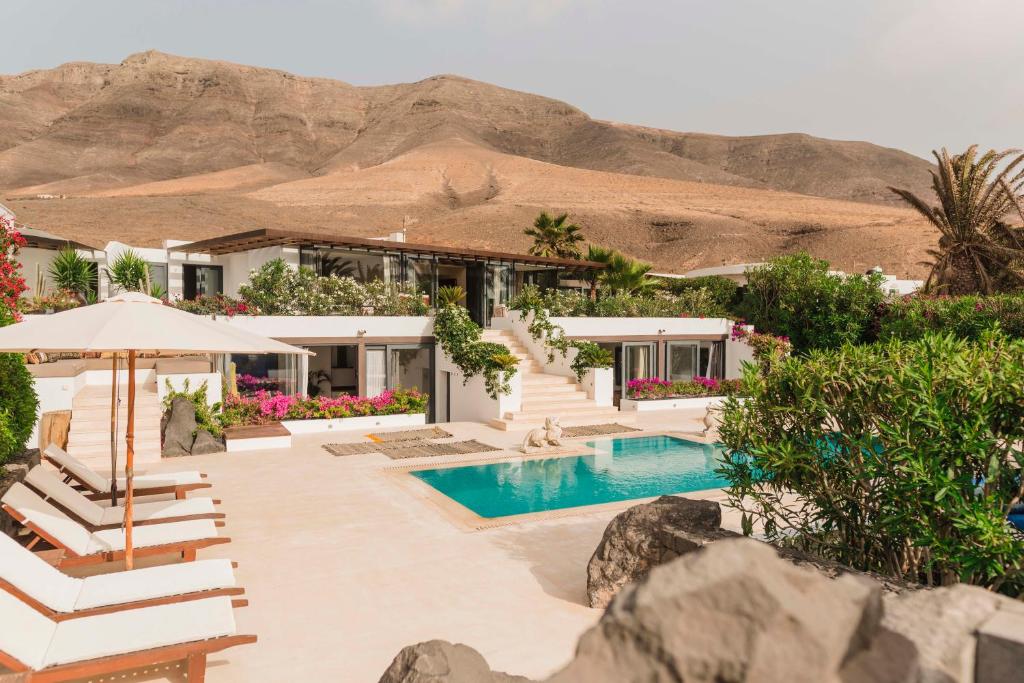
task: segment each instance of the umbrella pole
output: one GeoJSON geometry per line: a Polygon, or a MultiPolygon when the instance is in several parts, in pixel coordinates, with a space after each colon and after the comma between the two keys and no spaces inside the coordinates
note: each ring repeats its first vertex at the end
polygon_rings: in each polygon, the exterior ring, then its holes
{"type": "Polygon", "coordinates": [[[111,403],[110,433],[111,465],[111,488],[110,493],[112,506],[117,506],[117,486],[116,482],[117,462],[117,414],[118,410],[119,362],[117,352],[112,355],[112,380],[111,403]]]}
{"type": "Polygon", "coordinates": [[[136,388],[135,383],[135,364],[136,356],[134,350],[128,350],[128,398],[126,428],[126,460],[125,473],[126,477],[125,492],[125,565],[127,570],[133,569],[132,527],[133,501],[133,475],[134,453],[134,417],[136,388]]]}

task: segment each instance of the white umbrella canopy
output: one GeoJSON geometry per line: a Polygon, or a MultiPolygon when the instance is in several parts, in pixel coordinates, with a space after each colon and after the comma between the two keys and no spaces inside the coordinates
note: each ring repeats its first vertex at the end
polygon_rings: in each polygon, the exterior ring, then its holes
{"type": "Polygon", "coordinates": [[[0,328],[0,352],[120,352],[131,350],[138,352],[217,353],[261,354],[266,353],[312,355],[309,351],[233,327],[229,324],[179,310],[141,293],[131,292],[113,297],[97,304],[76,308],[45,316],[33,316],[20,323],[0,328]]]}
{"type": "Polygon", "coordinates": [[[100,303],[26,320],[0,329],[0,352],[99,352],[126,353],[128,358],[128,415],[126,429],[125,501],[126,567],[130,570],[133,566],[132,543],[135,370],[135,355],[140,352],[272,354],[314,355],[309,351],[233,327],[227,324],[179,310],[141,293],[129,292],[106,300],[100,303]]]}

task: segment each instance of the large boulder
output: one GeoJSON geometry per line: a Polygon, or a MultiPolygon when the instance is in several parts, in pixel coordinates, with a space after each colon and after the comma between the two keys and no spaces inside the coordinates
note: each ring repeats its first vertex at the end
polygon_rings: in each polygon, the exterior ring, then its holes
{"type": "Polygon", "coordinates": [[[643,579],[652,569],[677,557],[702,547],[708,542],[737,535],[720,528],[722,516],[719,504],[713,501],[689,499],[672,496],[662,496],[654,501],[632,507],[616,516],[609,524],[588,565],[587,572],[587,594],[590,607],[605,608],[625,585],[643,579]]]}
{"type": "Polygon", "coordinates": [[[197,427],[195,416],[195,408],[192,402],[181,396],[173,398],[166,425],[163,432],[163,438],[162,457],[168,457],[186,456],[190,454],[197,427]]]}
{"type": "Polygon", "coordinates": [[[227,449],[226,448],[224,441],[214,436],[208,431],[204,429],[198,429],[196,433],[194,441],[191,447],[191,455],[200,455],[223,452],[227,449]]]}
{"type": "Polygon", "coordinates": [[[852,576],[830,579],[813,570],[801,568],[779,558],[771,546],[745,538],[722,540],[652,570],[645,581],[625,587],[613,601],[598,624],[581,638],[575,659],[563,670],[548,680],[552,683],[582,682],[683,681],[690,683],[799,683],[907,681],[914,662],[914,647],[902,639],[890,642],[896,647],[872,647],[876,639],[888,637],[882,626],[882,591],[876,583],[852,576]],[[875,678],[853,678],[847,668],[855,660],[883,659],[887,664],[872,668],[875,678]]]}
{"type": "Polygon", "coordinates": [[[462,644],[454,644],[440,640],[432,640],[403,648],[398,654],[380,679],[380,683],[530,683],[529,679],[497,672],[492,672],[483,656],[474,649],[462,644]]]}

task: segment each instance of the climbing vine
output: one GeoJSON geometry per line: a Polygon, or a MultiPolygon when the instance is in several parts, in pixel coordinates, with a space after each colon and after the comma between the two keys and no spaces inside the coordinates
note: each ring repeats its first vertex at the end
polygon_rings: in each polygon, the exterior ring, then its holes
{"type": "Polygon", "coordinates": [[[571,368],[581,382],[588,369],[608,368],[613,366],[614,359],[610,351],[591,341],[583,340],[571,340],[565,336],[564,328],[551,322],[543,305],[543,298],[538,287],[528,284],[512,302],[512,307],[520,312],[520,319],[525,320],[530,312],[534,314],[527,328],[533,339],[539,341],[543,339],[548,352],[548,363],[553,363],[556,351],[565,359],[570,348],[578,350],[571,364],[571,368]]]}
{"type": "Polygon", "coordinates": [[[509,379],[518,371],[518,360],[507,347],[498,343],[481,341],[482,329],[470,318],[467,309],[455,304],[448,304],[438,309],[434,322],[434,336],[455,365],[459,367],[464,377],[464,384],[472,377],[479,374],[483,375],[487,392],[492,399],[496,399],[499,394],[508,394],[511,390],[509,379]]]}

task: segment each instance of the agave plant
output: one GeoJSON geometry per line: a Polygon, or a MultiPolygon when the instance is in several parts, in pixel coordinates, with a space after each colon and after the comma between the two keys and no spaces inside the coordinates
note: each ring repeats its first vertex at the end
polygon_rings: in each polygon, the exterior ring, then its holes
{"type": "Polygon", "coordinates": [[[149,278],[150,272],[149,264],[136,252],[130,249],[120,253],[105,270],[112,285],[123,291],[146,291],[150,288],[146,284],[149,278]]]}
{"type": "Polygon", "coordinates": [[[1024,155],[1015,150],[999,152],[991,150],[978,157],[977,146],[971,146],[964,153],[951,156],[946,149],[933,153],[939,166],[931,174],[938,205],[932,206],[908,190],[889,188],[940,230],[938,249],[928,251],[933,259],[925,287],[950,294],[987,293],[1024,286],[1024,231],[1005,222],[1008,215],[1015,207],[1021,214],[1019,197],[1024,186],[1024,155]]]}
{"type": "Polygon", "coordinates": [[[465,290],[459,286],[443,286],[438,288],[437,295],[439,307],[443,308],[449,306],[453,306],[457,305],[465,298],[466,294],[465,290]]]}
{"type": "Polygon", "coordinates": [[[579,259],[581,257],[580,244],[585,239],[580,231],[580,227],[574,224],[567,224],[568,214],[564,213],[553,218],[543,211],[535,220],[533,226],[525,230],[524,234],[534,239],[534,243],[528,250],[530,254],[537,256],[579,259]]]}
{"type": "Polygon", "coordinates": [[[88,294],[96,289],[97,273],[95,264],[82,256],[74,248],[66,247],[61,249],[51,263],[49,270],[49,276],[55,287],[60,290],[71,292],[85,300],[88,294]]]}

